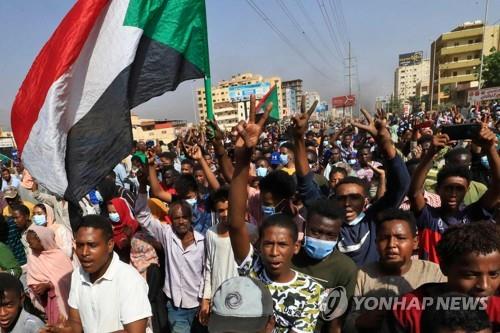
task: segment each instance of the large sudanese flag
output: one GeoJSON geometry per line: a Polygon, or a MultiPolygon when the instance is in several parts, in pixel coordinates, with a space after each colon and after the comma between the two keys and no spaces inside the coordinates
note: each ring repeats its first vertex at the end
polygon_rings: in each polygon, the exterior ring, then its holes
{"type": "Polygon", "coordinates": [[[209,75],[209,66],[205,7],[204,0],[79,0],[65,17],[38,55],[18,92],[12,108],[11,123],[18,149],[25,166],[36,180],[53,192],[75,203],[85,195],[131,151],[132,137],[130,109],[154,97],[175,89],[184,80],[199,78],[209,75]]]}

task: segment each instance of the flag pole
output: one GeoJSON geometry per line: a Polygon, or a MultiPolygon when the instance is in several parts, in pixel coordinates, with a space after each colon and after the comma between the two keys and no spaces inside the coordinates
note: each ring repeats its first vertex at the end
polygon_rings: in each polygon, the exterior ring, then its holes
{"type": "Polygon", "coordinates": [[[205,98],[207,114],[207,119],[211,120],[215,120],[213,109],[211,80],[211,76],[209,56],[208,35],[208,28],[206,10],[206,4],[205,0],[201,0],[203,1],[204,13],[205,34],[206,58],[207,62],[206,67],[206,71],[204,79],[205,93],[205,98]]]}
{"type": "Polygon", "coordinates": [[[207,113],[207,119],[212,120],[214,120],[213,106],[212,99],[211,83],[211,79],[210,76],[205,76],[204,80],[205,88],[206,107],[207,113]]]}

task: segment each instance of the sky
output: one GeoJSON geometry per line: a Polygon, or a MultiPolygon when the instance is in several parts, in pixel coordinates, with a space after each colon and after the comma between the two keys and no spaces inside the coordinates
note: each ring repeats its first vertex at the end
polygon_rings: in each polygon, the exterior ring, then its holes
{"type": "MultiPolygon", "coordinates": [[[[372,108],[376,97],[389,94],[393,91],[394,70],[397,66],[398,54],[423,50],[425,58],[429,57],[431,40],[465,22],[483,19],[486,0],[423,0],[419,1],[395,0],[206,0],[212,82],[228,79],[234,74],[249,72],[266,76],[280,76],[283,80],[302,79],[304,90],[319,92],[322,100],[330,101],[332,97],[348,93],[347,65],[348,45],[350,40],[353,70],[352,91],[357,94],[361,105],[372,108]],[[271,29],[249,4],[254,3],[279,32],[271,29]]],[[[10,128],[10,110],[17,91],[36,56],[64,16],[74,4],[74,0],[25,0],[21,1],[0,1],[0,128],[10,128]]],[[[183,82],[177,90],[156,98],[132,110],[142,118],[195,120],[196,106],[194,102],[194,90],[203,85],[203,79],[183,82]]],[[[489,0],[488,23],[500,22],[500,0],[489,0]]]]}

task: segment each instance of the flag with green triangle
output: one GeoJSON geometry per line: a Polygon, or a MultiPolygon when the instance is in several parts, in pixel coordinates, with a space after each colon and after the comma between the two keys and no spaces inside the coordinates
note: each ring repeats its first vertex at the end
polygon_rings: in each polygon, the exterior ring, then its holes
{"type": "Polygon", "coordinates": [[[257,112],[256,111],[257,115],[262,114],[269,103],[272,102],[272,109],[269,116],[269,121],[279,121],[280,117],[279,103],[278,96],[278,90],[276,84],[270,88],[270,89],[262,98],[259,102],[256,108],[257,112]]]}

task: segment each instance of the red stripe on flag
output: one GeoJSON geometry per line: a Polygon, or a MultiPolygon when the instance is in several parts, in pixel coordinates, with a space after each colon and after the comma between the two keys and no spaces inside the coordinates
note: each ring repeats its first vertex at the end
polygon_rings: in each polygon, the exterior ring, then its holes
{"type": "MultiPolygon", "coordinates": [[[[267,99],[270,95],[274,88],[275,90],[276,86],[277,85],[273,85],[270,89],[260,100],[256,107],[256,112],[260,111],[259,110],[259,108],[263,107],[266,102],[267,99]]],[[[264,113],[264,110],[263,111],[264,113]]]]}
{"type": "Polygon", "coordinates": [[[51,37],[39,53],[17,93],[12,109],[11,118],[11,125],[18,149],[21,154],[33,126],[38,118],[39,113],[45,101],[48,91],[54,82],[66,72],[78,57],[103,8],[108,4],[109,0],[79,0],[64,18],[51,37]]]}

